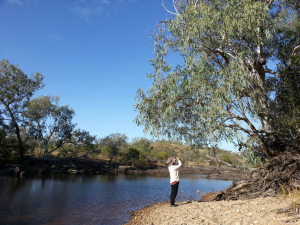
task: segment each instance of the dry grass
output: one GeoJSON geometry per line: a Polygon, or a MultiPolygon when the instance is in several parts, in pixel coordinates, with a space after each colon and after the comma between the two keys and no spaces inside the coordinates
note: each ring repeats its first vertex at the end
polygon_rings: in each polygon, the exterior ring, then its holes
{"type": "Polygon", "coordinates": [[[291,211],[297,214],[299,214],[300,212],[300,190],[297,188],[292,188],[294,189],[287,188],[282,185],[281,186],[281,190],[284,197],[290,201],[290,207],[291,211]]]}

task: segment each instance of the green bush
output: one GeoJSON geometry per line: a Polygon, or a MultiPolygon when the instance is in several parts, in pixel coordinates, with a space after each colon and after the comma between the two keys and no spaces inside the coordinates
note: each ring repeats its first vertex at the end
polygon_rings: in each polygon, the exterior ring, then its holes
{"type": "Polygon", "coordinates": [[[168,156],[167,152],[161,151],[159,152],[157,152],[155,156],[160,160],[165,160],[169,157],[168,156]]]}
{"type": "Polygon", "coordinates": [[[241,164],[238,159],[239,157],[238,155],[227,151],[223,151],[223,153],[222,151],[219,158],[224,161],[230,164],[238,165],[242,165],[241,164]]]}

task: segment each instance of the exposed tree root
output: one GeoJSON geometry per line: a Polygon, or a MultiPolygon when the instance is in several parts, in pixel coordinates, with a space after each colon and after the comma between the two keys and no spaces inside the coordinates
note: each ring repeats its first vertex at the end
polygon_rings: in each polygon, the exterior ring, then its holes
{"type": "Polygon", "coordinates": [[[250,175],[249,180],[240,182],[238,183],[234,183],[224,191],[221,191],[211,198],[211,200],[228,200],[247,199],[260,197],[275,196],[279,194],[288,192],[291,190],[299,189],[300,185],[300,154],[297,152],[286,152],[269,160],[263,167],[254,170],[250,175]]]}

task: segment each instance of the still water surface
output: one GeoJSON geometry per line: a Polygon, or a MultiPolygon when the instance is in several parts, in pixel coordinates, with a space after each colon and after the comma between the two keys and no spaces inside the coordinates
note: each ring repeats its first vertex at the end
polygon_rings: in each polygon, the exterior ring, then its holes
{"type": "MultiPolygon", "coordinates": [[[[168,201],[170,192],[169,174],[151,175],[83,175],[62,174],[54,175],[34,177],[28,177],[20,179],[13,177],[0,177],[0,224],[46,224],[68,224],[72,225],[79,224],[96,224],[119,225],[127,222],[130,216],[129,211],[136,210],[157,202],[168,201]]],[[[197,189],[205,192],[222,190],[231,185],[232,181],[223,181],[206,179],[200,175],[188,175],[182,174],[178,194],[177,201],[184,201],[189,199],[198,200],[202,197],[197,193],[197,189]]]]}

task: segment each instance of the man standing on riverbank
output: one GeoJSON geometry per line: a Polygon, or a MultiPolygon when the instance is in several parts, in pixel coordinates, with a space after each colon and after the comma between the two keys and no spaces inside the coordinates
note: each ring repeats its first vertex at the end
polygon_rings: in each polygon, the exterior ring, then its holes
{"type": "Polygon", "coordinates": [[[178,157],[172,157],[167,160],[168,167],[170,175],[171,193],[170,199],[171,207],[172,207],[179,206],[175,204],[175,200],[178,191],[180,178],[179,177],[179,168],[180,168],[182,164],[178,157]]]}

